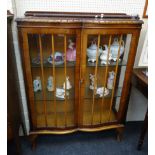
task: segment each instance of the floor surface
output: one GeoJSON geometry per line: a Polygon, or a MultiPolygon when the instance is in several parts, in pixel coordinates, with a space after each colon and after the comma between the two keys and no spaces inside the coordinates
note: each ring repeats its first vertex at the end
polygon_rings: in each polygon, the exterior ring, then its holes
{"type": "MultiPolygon", "coordinates": [[[[71,134],[63,135],[51,135],[39,136],[37,140],[37,146],[35,150],[33,151],[31,150],[31,146],[29,142],[27,137],[21,137],[21,143],[22,155],[147,155],[148,153],[148,136],[146,135],[143,146],[141,151],[137,151],[137,145],[140,134],[142,123],[140,122],[134,123],[136,122],[132,123],[127,123],[125,128],[123,140],[119,143],[116,139],[116,134],[115,130],[104,131],[100,132],[92,133],[88,133],[80,132],[71,134]]],[[[9,143],[8,146],[8,155],[14,155],[15,150],[15,146],[11,143],[9,143]]]]}

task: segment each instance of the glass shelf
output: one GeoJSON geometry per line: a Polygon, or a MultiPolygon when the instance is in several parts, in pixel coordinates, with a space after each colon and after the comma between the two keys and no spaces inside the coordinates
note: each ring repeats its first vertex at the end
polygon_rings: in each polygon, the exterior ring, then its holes
{"type": "MultiPolygon", "coordinates": [[[[98,61],[98,67],[102,67],[111,66],[116,66],[116,62],[112,61],[111,60],[110,64],[106,65],[105,64],[101,64],[101,61],[98,61]]],[[[96,65],[96,61],[95,63],[89,62],[87,60],[87,67],[95,67],[96,65]]],[[[125,61],[120,61],[118,65],[121,66],[126,66],[127,64],[127,62],[125,61]]]]}
{"type": "MultiPolygon", "coordinates": [[[[54,100],[54,91],[50,92],[46,90],[45,93],[45,99],[43,99],[43,92],[42,91],[36,92],[34,92],[34,97],[35,101],[43,101],[44,100],[49,101],[54,100]]],[[[67,99],[68,100],[73,100],[75,96],[74,93],[74,88],[70,88],[72,89],[66,91],[66,94],[68,93],[70,95],[66,95],[66,100],[67,99]]],[[[55,100],[58,101],[64,101],[65,99],[60,98],[56,97],[55,96],[55,100]]]]}
{"type": "MultiPolygon", "coordinates": [[[[93,90],[89,89],[89,88],[88,86],[85,90],[85,99],[92,99],[93,94],[93,90]]],[[[34,92],[34,95],[35,101],[42,101],[44,100],[43,98],[42,91],[38,92],[34,92]]],[[[45,95],[46,99],[45,100],[48,101],[54,100],[54,92],[50,92],[46,90],[45,93],[46,93],[45,95]]],[[[66,92],[66,93],[69,92],[69,95],[65,98],[69,100],[73,100],[74,98],[74,91],[72,91],[73,87],[72,89],[66,92]]],[[[122,92],[122,87],[120,87],[116,89],[114,97],[120,97],[122,92]]],[[[111,96],[112,90],[109,90],[109,94],[103,98],[110,98],[111,96]]],[[[65,99],[60,98],[56,97],[55,99],[58,101],[64,101],[65,99]]],[[[99,97],[98,93],[96,96],[95,94],[95,99],[102,99],[102,97],[99,97]]]]}
{"type": "MultiPolygon", "coordinates": [[[[92,99],[93,95],[93,90],[89,89],[89,87],[86,87],[85,92],[85,99],[92,99]]],[[[114,97],[120,97],[122,92],[122,87],[118,87],[115,91],[115,93],[114,97]]],[[[112,90],[109,90],[109,94],[106,96],[103,97],[105,98],[111,98],[112,92],[112,90]]],[[[96,96],[95,94],[95,99],[102,99],[102,97],[99,97],[98,93],[96,96]]]]}
{"type": "MultiPolygon", "coordinates": [[[[66,67],[75,67],[76,63],[77,62],[67,62],[66,65],[66,67]]],[[[43,67],[48,68],[52,68],[53,66],[53,65],[47,62],[48,63],[44,63],[43,66],[43,67]]],[[[36,64],[32,63],[31,66],[33,68],[37,68],[41,67],[41,64],[36,64]]],[[[64,68],[65,67],[64,64],[64,63],[59,65],[55,65],[56,68],[64,68]]]]}

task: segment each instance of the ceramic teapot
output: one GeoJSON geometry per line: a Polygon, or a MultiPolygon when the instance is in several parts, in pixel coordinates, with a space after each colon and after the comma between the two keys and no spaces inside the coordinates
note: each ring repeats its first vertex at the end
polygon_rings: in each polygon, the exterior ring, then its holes
{"type": "MultiPolygon", "coordinates": [[[[66,79],[66,90],[68,90],[72,88],[71,84],[69,80],[69,76],[67,76],[66,79]]],[[[65,83],[64,81],[63,88],[64,90],[65,88],[65,83]]]]}
{"type": "Polygon", "coordinates": [[[76,47],[74,42],[72,42],[71,38],[69,41],[69,45],[67,49],[66,56],[66,60],[69,61],[76,61],[76,47]]]}
{"type": "MultiPolygon", "coordinates": [[[[88,50],[87,51],[88,61],[93,62],[97,61],[96,60],[96,58],[97,48],[96,41],[92,41],[92,43],[90,47],[86,49],[88,50]]],[[[101,47],[100,46],[98,53],[98,57],[102,52],[103,51],[101,47]]]]}
{"type": "Polygon", "coordinates": [[[54,91],[53,78],[54,77],[50,76],[48,77],[47,86],[47,90],[50,91],[54,91]]]}
{"type": "Polygon", "coordinates": [[[37,92],[42,90],[41,81],[39,76],[37,76],[35,80],[33,82],[33,86],[34,92],[37,92]]]}
{"type": "MultiPolygon", "coordinates": [[[[117,59],[119,47],[119,43],[118,38],[114,38],[114,40],[110,48],[110,52],[112,55],[113,60],[116,61],[117,59]]],[[[122,39],[121,43],[120,52],[120,56],[123,54],[124,50],[124,42],[122,39]]]]}
{"type": "MultiPolygon", "coordinates": [[[[107,64],[108,54],[108,46],[106,45],[104,45],[105,50],[103,50],[101,55],[100,56],[101,64],[107,64]]],[[[109,51],[109,58],[108,63],[109,65],[109,61],[112,60],[112,55],[109,51]]]]}
{"type": "Polygon", "coordinates": [[[112,89],[113,88],[113,84],[115,75],[115,73],[116,72],[112,71],[110,72],[109,73],[109,74],[107,86],[108,89],[112,89]]]}

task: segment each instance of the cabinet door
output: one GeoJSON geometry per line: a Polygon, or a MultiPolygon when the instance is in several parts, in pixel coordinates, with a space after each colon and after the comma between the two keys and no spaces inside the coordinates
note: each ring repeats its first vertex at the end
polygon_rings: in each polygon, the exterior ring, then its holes
{"type": "Polygon", "coordinates": [[[102,30],[85,30],[83,38],[82,57],[81,78],[83,82],[81,85],[81,100],[80,105],[81,103],[80,123],[81,126],[99,126],[105,124],[110,124],[118,122],[118,113],[120,106],[120,101],[122,94],[122,88],[124,83],[124,79],[126,68],[128,58],[128,54],[130,50],[130,47],[132,35],[122,31],[117,34],[117,29],[116,31],[102,30]]]}
{"type": "Polygon", "coordinates": [[[79,38],[78,31],[73,30],[45,29],[26,29],[23,33],[23,56],[25,68],[26,76],[27,90],[30,106],[32,125],[33,129],[46,128],[56,129],[61,128],[68,128],[75,127],[77,123],[76,118],[77,118],[75,108],[77,104],[79,77],[75,74],[79,69],[79,38]]]}

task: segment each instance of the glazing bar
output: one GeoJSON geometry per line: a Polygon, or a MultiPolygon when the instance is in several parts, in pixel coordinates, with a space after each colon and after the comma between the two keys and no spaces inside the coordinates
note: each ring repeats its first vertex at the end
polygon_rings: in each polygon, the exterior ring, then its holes
{"type": "MultiPolygon", "coordinates": [[[[105,75],[105,79],[103,83],[103,87],[106,88],[107,78],[108,70],[109,56],[110,51],[111,41],[112,36],[110,35],[108,46],[108,53],[106,63],[106,68],[105,75]]],[[[105,97],[104,98],[105,88],[103,91],[103,95],[101,104],[100,115],[100,124],[102,122],[103,110],[103,105],[105,97]]]]}
{"type": "Polygon", "coordinates": [[[55,65],[54,52],[54,37],[52,34],[52,50],[53,64],[53,69],[52,67],[53,71],[52,69],[53,73],[53,77],[54,89],[54,102],[55,116],[55,120],[54,118],[55,122],[55,126],[57,127],[57,111],[56,98],[56,86],[55,73],[55,65]]]}
{"type": "Polygon", "coordinates": [[[46,107],[47,109],[46,103],[45,88],[44,72],[43,63],[43,54],[42,47],[41,36],[39,33],[39,42],[40,54],[41,68],[42,83],[43,89],[42,87],[43,93],[42,91],[43,97],[43,102],[44,108],[45,122],[47,128],[47,111],[46,107]]]}
{"type": "Polygon", "coordinates": [[[64,67],[65,81],[65,108],[64,106],[65,110],[64,108],[65,112],[65,128],[67,125],[67,103],[66,99],[67,101],[66,96],[66,85],[67,87],[66,82],[66,35],[64,35],[64,61],[65,59],[64,63],[64,67]]]}
{"type": "Polygon", "coordinates": [[[112,93],[110,107],[108,118],[108,123],[110,120],[111,113],[113,101],[115,91],[115,87],[117,74],[119,61],[120,53],[122,39],[123,35],[120,36],[119,46],[117,58],[116,66],[115,71],[115,75],[112,89],[112,93]]]}
{"type": "Polygon", "coordinates": [[[96,64],[95,69],[94,80],[94,84],[93,97],[92,109],[92,113],[91,117],[92,115],[91,120],[91,126],[93,124],[94,116],[94,105],[95,97],[97,89],[97,73],[98,61],[99,51],[100,39],[100,35],[98,35],[98,42],[96,56],[96,64]]]}

